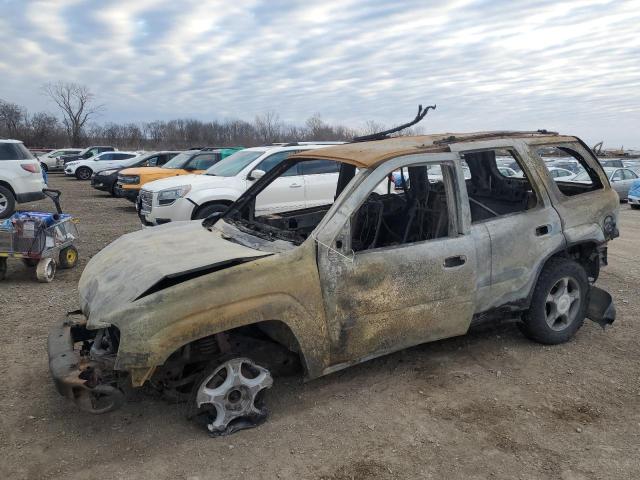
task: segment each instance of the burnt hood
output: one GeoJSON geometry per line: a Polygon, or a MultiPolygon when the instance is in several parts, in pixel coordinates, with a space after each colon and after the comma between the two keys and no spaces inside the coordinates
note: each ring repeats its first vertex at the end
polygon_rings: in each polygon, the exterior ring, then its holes
{"type": "Polygon", "coordinates": [[[91,323],[100,322],[100,318],[143,296],[176,283],[231,265],[256,258],[271,255],[271,253],[252,249],[224,239],[218,230],[209,231],[201,225],[201,220],[183,222],[174,222],[124,235],[106,247],[91,259],[84,270],[79,283],[80,306],[83,312],[89,319],[91,323]]]}

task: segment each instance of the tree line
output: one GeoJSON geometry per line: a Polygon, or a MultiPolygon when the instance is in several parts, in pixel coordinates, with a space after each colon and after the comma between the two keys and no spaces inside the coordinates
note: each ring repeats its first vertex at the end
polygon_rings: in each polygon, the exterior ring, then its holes
{"type": "MultiPolygon", "coordinates": [[[[69,146],[80,147],[91,145],[111,145],[121,149],[138,150],[183,149],[199,146],[253,146],[281,142],[308,141],[350,141],[354,136],[370,134],[382,130],[383,126],[373,121],[367,122],[364,128],[358,129],[326,123],[319,114],[314,114],[301,125],[295,125],[284,123],[276,112],[268,112],[257,116],[251,121],[236,119],[203,121],[195,119],[177,119],[165,121],[135,122],[118,123],[114,122],[96,123],[95,118],[104,107],[96,104],[94,97],[86,87],[78,84],[59,82],[43,86],[43,93],[54,101],[61,111],[61,118],[46,112],[29,113],[25,107],[0,99],[0,138],[10,138],[22,140],[28,148],[57,148],[69,146]]],[[[403,135],[420,133],[420,129],[408,129],[403,135]]]]}

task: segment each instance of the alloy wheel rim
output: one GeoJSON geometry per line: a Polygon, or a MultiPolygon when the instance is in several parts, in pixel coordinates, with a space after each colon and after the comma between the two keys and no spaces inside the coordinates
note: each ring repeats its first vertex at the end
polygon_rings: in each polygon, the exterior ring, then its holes
{"type": "Polygon", "coordinates": [[[0,214],[5,212],[7,210],[8,206],[8,200],[4,194],[0,193],[0,214]]]}
{"type": "Polygon", "coordinates": [[[548,326],[555,331],[562,331],[571,325],[576,318],[580,308],[581,294],[580,288],[576,280],[570,277],[563,277],[554,284],[547,295],[545,306],[545,319],[548,326]]]}

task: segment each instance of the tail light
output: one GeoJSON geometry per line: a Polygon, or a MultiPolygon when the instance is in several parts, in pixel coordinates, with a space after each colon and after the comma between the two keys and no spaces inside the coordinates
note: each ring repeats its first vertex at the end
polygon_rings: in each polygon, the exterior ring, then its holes
{"type": "Polygon", "coordinates": [[[39,173],[40,169],[38,165],[34,164],[21,164],[21,168],[29,172],[34,173],[39,173]]]}

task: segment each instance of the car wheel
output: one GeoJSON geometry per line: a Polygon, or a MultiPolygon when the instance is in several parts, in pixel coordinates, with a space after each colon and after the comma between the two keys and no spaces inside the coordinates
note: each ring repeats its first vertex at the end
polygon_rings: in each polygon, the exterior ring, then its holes
{"type": "Polygon", "coordinates": [[[77,263],[78,257],[78,252],[76,248],[72,245],[61,250],[59,256],[59,261],[61,268],[65,269],[69,269],[75,267],[77,263]]]}
{"type": "Polygon", "coordinates": [[[0,257],[0,281],[4,280],[6,278],[7,266],[7,258],[5,257],[0,257]]]}
{"type": "Polygon", "coordinates": [[[583,324],[586,313],[590,288],[586,271],[583,267],[574,261],[562,258],[550,260],[545,266],[538,280],[532,298],[530,308],[523,317],[522,330],[525,335],[532,340],[545,344],[557,344],[565,342],[572,338],[577,331],[583,324]]]}
{"type": "Polygon", "coordinates": [[[211,204],[200,207],[197,211],[192,219],[204,219],[211,215],[211,214],[216,213],[223,212],[227,210],[228,206],[223,204],[211,204]]]}
{"type": "Polygon", "coordinates": [[[264,391],[272,386],[273,380],[271,373],[265,368],[244,357],[235,357],[221,363],[213,364],[204,370],[199,379],[195,384],[190,405],[191,411],[190,417],[205,425],[211,436],[218,436],[227,435],[243,429],[255,427],[264,422],[267,416],[267,410],[264,405],[263,398],[264,391]]]}
{"type": "Polygon", "coordinates": [[[90,168],[86,167],[80,167],[76,170],[75,175],[78,180],[89,180],[92,174],[92,170],[90,168]]]}
{"type": "Polygon", "coordinates": [[[15,209],[16,200],[13,194],[10,190],[5,187],[0,185],[0,218],[5,218],[10,216],[14,213],[15,209]]]}
{"type": "Polygon", "coordinates": [[[54,279],[56,270],[56,265],[55,261],[51,258],[42,258],[38,263],[36,267],[36,276],[38,281],[42,283],[50,283],[54,279]]]}
{"type": "Polygon", "coordinates": [[[630,207],[633,209],[640,209],[640,205],[630,204],[630,207]]]}

